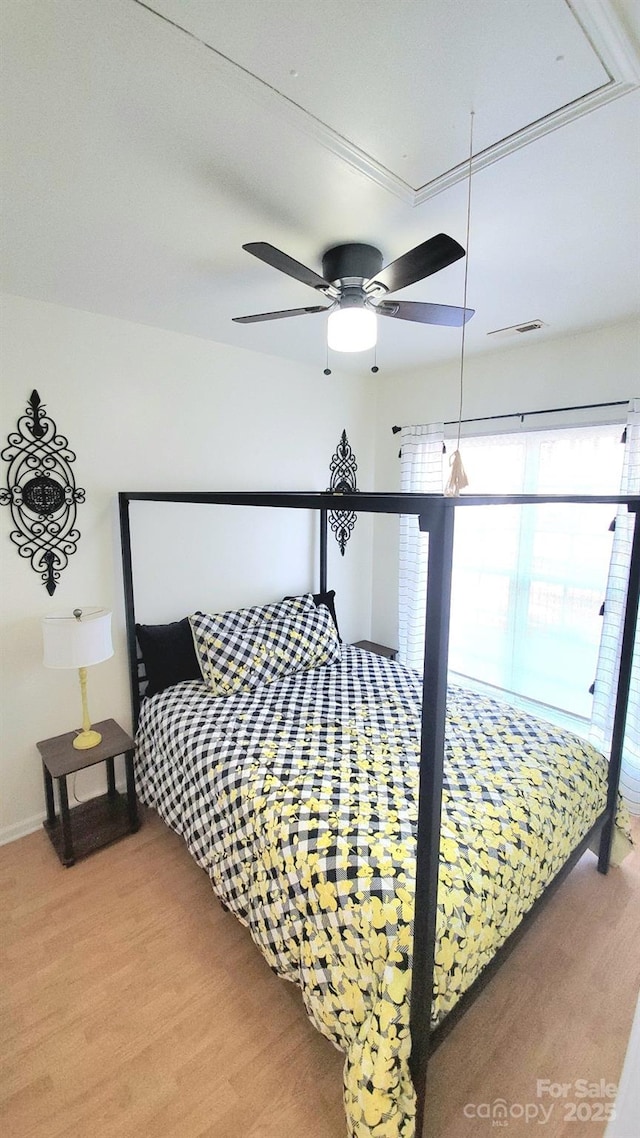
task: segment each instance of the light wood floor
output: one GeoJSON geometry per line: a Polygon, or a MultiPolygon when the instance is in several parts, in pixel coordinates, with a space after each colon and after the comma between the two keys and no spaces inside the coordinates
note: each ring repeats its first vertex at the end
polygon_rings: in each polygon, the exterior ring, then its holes
{"type": "MultiPolygon", "coordinates": [[[[181,841],[149,814],[141,831],[64,871],[42,831],[0,849],[2,1017],[0,1101],[0,1133],[10,1138],[346,1138],[341,1098],[341,1055],[309,1025],[297,989],[273,976],[239,923],[218,906],[205,875],[193,863],[181,841]]],[[[595,872],[595,858],[587,853],[496,977],[433,1058],[429,1077],[428,1138],[484,1138],[497,1133],[490,1120],[465,1117],[464,1108],[504,1098],[509,1106],[554,1101],[536,1099],[536,1080],[547,1078],[557,1083],[580,1079],[618,1081],[640,982],[640,851],[605,878],[595,872]]],[[[515,1138],[537,1132],[547,1138],[602,1138],[604,1123],[564,1121],[566,1109],[560,1100],[544,1128],[512,1120],[505,1132],[515,1138]]]]}

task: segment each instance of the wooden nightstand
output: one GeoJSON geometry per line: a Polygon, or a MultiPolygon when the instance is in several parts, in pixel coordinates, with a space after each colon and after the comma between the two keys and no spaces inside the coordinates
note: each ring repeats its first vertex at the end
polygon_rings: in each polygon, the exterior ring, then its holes
{"type": "Polygon", "coordinates": [[[395,660],[397,656],[397,650],[378,643],[367,640],[362,640],[354,643],[354,647],[359,648],[392,660],[395,660]]]}
{"type": "Polygon", "coordinates": [[[71,743],[78,732],[74,731],[36,743],[42,758],[47,814],[47,818],[43,825],[64,867],[72,866],[76,860],[123,837],[139,828],[133,764],[134,741],[114,720],[110,719],[93,725],[102,735],[102,742],[93,748],[85,750],[75,750],[71,743]],[[107,762],[107,794],[89,800],[69,809],[66,776],[101,762],[107,762]],[[114,760],[117,755],[124,755],[127,787],[126,799],[116,790],[114,760]],[[57,779],[60,810],[60,818],[56,814],[53,785],[53,779],[57,779]]]}

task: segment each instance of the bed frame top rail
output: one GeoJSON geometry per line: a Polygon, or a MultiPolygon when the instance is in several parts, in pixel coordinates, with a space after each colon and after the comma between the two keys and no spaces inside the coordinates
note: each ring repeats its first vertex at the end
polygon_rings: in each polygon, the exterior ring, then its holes
{"type": "Polygon", "coordinates": [[[260,506],[317,510],[325,509],[332,510],[340,509],[363,512],[419,515],[438,504],[437,508],[442,510],[483,505],[517,505],[554,503],[581,504],[627,504],[630,509],[640,509],[640,495],[535,495],[531,494],[513,495],[479,495],[447,496],[436,494],[374,492],[291,492],[287,491],[269,492],[261,491],[195,492],[142,491],[138,492],[120,492],[119,502],[144,501],[201,504],[223,504],[245,506],[260,506]]]}

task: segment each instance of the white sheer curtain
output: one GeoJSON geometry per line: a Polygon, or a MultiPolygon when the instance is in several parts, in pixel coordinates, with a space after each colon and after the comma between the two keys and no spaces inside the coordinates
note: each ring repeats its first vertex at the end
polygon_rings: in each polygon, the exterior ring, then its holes
{"type": "MultiPolygon", "coordinates": [[[[400,520],[398,633],[400,660],[408,666],[421,671],[423,666],[427,569],[428,535],[420,532],[416,516],[402,516],[400,520]]],[[[443,461],[444,427],[442,423],[403,427],[401,435],[401,492],[443,493],[443,461]]]]}
{"type": "MultiPolygon", "coordinates": [[[[615,706],[617,673],[619,667],[627,583],[633,527],[633,517],[624,507],[620,507],[616,517],[612,554],[604,606],[603,625],[594,689],[592,720],[592,733],[595,741],[605,749],[610,748],[615,706]]],[[[638,628],[636,624],[635,645],[622,765],[620,789],[631,811],[640,815],[640,654],[638,628]]],[[[640,399],[635,399],[631,402],[628,418],[620,494],[640,494],[640,399]]]]}
{"type": "MultiPolygon", "coordinates": [[[[613,509],[605,505],[549,505],[536,506],[482,506],[456,512],[449,668],[458,674],[581,719],[588,732],[592,710],[590,687],[593,682],[602,627],[599,611],[605,592],[613,535],[608,531],[613,509]]],[[[621,424],[522,432],[462,440],[463,460],[473,493],[593,494],[618,493],[624,448],[620,444],[621,424]]]]}

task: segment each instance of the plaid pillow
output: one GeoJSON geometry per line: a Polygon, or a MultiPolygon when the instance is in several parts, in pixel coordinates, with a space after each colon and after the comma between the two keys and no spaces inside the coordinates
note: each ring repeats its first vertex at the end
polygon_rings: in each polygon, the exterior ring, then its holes
{"type": "Polygon", "coordinates": [[[339,642],[329,610],[325,607],[316,608],[311,595],[260,608],[213,615],[197,612],[189,618],[203,677],[215,695],[226,696],[238,691],[247,691],[293,672],[304,671],[336,661],[340,656],[339,642]]]}

